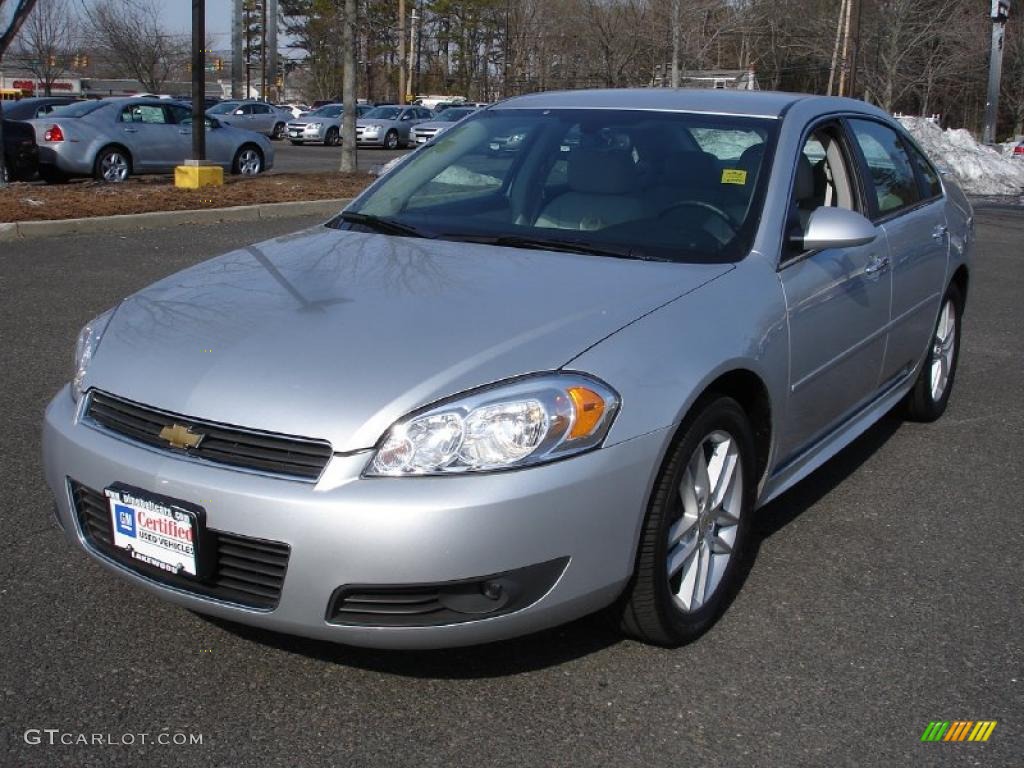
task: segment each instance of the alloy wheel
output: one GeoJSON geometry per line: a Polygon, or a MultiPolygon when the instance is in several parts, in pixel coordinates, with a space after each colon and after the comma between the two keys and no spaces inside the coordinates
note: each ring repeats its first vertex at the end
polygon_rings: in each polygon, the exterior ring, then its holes
{"type": "Polygon", "coordinates": [[[706,604],[718,588],[734,551],[743,504],[743,469],[737,441],[727,432],[718,429],[703,439],[688,462],[678,489],[681,516],[668,528],[667,576],[675,604],[685,613],[693,613],[706,604]]]}
{"type": "Polygon", "coordinates": [[[932,344],[932,351],[929,383],[932,400],[936,402],[942,399],[949,382],[954,357],[957,328],[956,308],[952,300],[947,298],[941,310],[932,344]]]}
{"type": "Polygon", "coordinates": [[[252,148],[242,149],[239,155],[238,164],[239,173],[243,175],[252,176],[258,175],[262,168],[262,160],[258,151],[252,148]]]}
{"type": "Polygon", "coordinates": [[[116,183],[125,181],[129,174],[129,167],[127,159],[120,152],[109,152],[101,159],[101,174],[103,179],[108,182],[116,183]]]}

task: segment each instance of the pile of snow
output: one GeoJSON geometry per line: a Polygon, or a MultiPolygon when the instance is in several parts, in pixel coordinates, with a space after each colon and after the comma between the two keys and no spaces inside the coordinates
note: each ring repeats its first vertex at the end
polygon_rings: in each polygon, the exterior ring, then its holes
{"type": "Polygon", "coordinates": [[[944,130],[934,122],[918,117],[899,117],[900,121],[937,165],[949,170],[957,177],[965,192],[974,195],[1020,195],[1024,186],[1024,162],[1005,156],[997,149],[979,144],[968,130],[962,129],[944,130]]]}

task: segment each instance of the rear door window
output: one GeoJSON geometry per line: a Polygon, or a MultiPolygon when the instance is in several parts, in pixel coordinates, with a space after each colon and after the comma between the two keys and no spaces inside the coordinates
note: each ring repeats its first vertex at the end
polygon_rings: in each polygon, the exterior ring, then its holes
{"type": "Polygon", "coordinates": [[[869,173],[867,181],[870,191],[874,192],[879,216],[891,215],[914,206],[922,199],[910,157],[904,145],[896,131],[880,123],[868,120],[851,119],[849,123],[869,173]]]}

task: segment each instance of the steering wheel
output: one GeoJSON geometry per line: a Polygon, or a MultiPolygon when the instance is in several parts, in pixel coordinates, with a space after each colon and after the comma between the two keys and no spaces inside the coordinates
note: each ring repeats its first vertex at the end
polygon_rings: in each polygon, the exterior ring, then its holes
{"type": "Polygon", "coordinates": [[[669,213],[680,208],[698,208],[710,211],[725,222],[734,235],[738,232],[738,227],[734,222],[730,215],[720,208],[708,202],[696,200],[683,200],[671,205],[660,213],[658,219],[666,218],[669,213]]]}

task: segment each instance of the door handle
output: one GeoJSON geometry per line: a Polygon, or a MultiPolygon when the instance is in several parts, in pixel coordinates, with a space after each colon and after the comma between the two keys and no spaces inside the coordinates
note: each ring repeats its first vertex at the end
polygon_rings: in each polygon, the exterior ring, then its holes
{"type": "Polygon", "coordinates": [[[879,273],[886,269],[889,265],[890,261],[888,255],[876,256],[864,269],[865,274],[870,275],[879,273]]]}
{"type": "Polygon", "coordinates": [[[191,130],[189,129],[180,129],[178,134],[185,135],[191,135],[191,130]]]}
{"type": "Polygon", "coordinates": [[[932,238],[937,240],[941,240],[948,232],[948,227],[945,225],[937,225],[932,232],[932,238]]]}
{"type": "Polygon", "coordinates": [[[137,133],[139,129],[133,128],[125,128],[122,130],[126,133],[137,133]]]}

